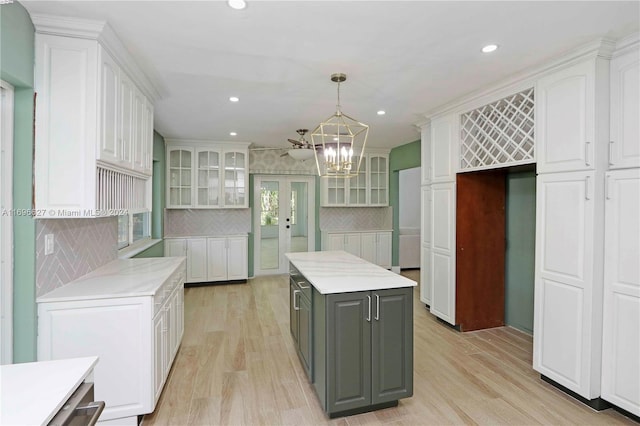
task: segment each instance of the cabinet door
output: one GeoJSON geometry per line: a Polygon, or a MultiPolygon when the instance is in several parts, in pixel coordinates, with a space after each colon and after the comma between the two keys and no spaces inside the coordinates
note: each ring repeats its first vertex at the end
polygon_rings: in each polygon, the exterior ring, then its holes
{"type": "Polygon", "coordinates": [[[430,230],[431,222],[431,186],[423,186],[421,189],[421,207],[422,205],[421,214],[421,245],[431,246],[431,228],[430,230]]]}
{"type": "Polygon", "coordinates": [[[299,310],[297,311],[299,328],[298,331],[298,349],[303,366],[310,381],[313,382],[312,365],[313,365],[312,354],[312,334],[311,305],[310,300],[302,295],[299,295],[298,301],[299,303],[299,310]]]}
{"type": "Polygon", "coordinates": [[[365,260],[373,264],[377,264],[377,233],[361,233],[360,236],[361,241],[360,252],[360,257],[365,260]]]}
{"type": "Polygon", "coordinates": [[[220,206],[221,190],[220,180],[221,166],[221,152],[216,150],[206,149],[196,149],[195,156],[196,167],[195,171],[196,175],[196,205],[202,207],[215,207],[220,206]]]}
{"type": "Polygon", "coordinates": [[[420,301],[428,306],[432,305],[431,304],[431,296],[432,292],[431,279],[431,251],[430,246],[422,245],[421,250],[420,282],[420,301]]]}
{"type": "Polygon", "coordinates": [[[392,265],[391,255],[392,247],[392,232],[378,232],[376,235],[377,239],[376,248],[376,264],[386,269],[390,269],[392,265]]]}
{"type": "Polygon", "coordinates": [[[384,206],[388,205],[388,183],[389,179],[388,174],[388,155],[373,154],[368,155],[369,165],[369,204],[373,206],[384,206]]]}
{"type": "Polygon", "coordinates": [[[372,371],[371,375],[372,399],[373,404],[388,402],[412,396],[413,392],[413,306],[412,297],[413,287],[373,291],[372,309],[373,313],[371,347],[372,371]]]}
{"type": "Polygon", "coordinates": [[[431,184],[431,223],[430,227],[432,240],[430,264],[431,299],[430,312],[451,324],[455,326],[455,305],[456,285],[455,270],[456,266],[455,251],[455,231],[456,188],[455,183],[445,183],[431,184]]]}
{"type": "Polygon", "coordinates": [[[164,371],[165,364],[164,355],[164,347],[166,344],[166,337],[164,319],[165,318],[164,311],[161,310],[155,317],[153,325],[154,347],[154,398],[156,403],[162,390],[165,376],[164,371]]]}
{"type": "Polygon", "coordinates": [[[145,166],[143,170],[144,173],[150,176],[153,172],[153,142],[154,138],[153,133],[153,127],[154,107],[147,98],[144,107],[145,114],[144,131],[144,138],[145,142],[144,144],[145,166]]]}
{"type": "Polygon", "coordinates": [[[536,95],[536,117],[537,171],[542,173],[592,169],[594,162],[594,91],[595,65],[593,60],[589,60],[540,79],[537,84],[536,95]]]}
{"type": "Polygon", "coordinates": [[[246,192],[248,176],[247,171],[247,151],[224,151],[224,173],[222,177],[224,179],[223,196],[223,205],[227,207],[248,207],[248,200],[246,192]]]}
{"type": "Polygon", "coordinates": [[[119,112],[120,71],[119,67],[110,55],[103,49],[99,49],[100,61],[100,95],[101,99],[100,104],[101,109],[100,114],[100,127],[98,159],[104,161],[114,164],[118,164],[120,141],[118,112],[119,112]]]}
{"type": "Polygon", "coordinates": [[[453,114],[436,119],[431,122],[431,182],[442,182],[455,180],[456,167],[457,161],[457,142],[455,134],[457,114],[453,114]]]}
{"type": "Polygon", "coordinates": [[[132,154],[133,148],[134,131],[135,109],[135,97],[136,89],[134,84],[125,73],[121,73],[120,77],[120,115],[119,119],[120,123],[120,147],[119,160],[121,165],[128,168],[133,168],[132,154]]]}
{"type": "Polygon", "coordinates": [[[248,264],[247,241],[247,237],[227,237],[227,280],[238,280],[247,279],[248,275],[248,264]]]}
{"type": "Polygon", "coordinates": [[[187,239],[187,275],[186,282],[192,283],[193,282],[204,282],[208,280],[207,273],[207,239],[201,238],[196,239],[187,239]]]}
{"type": "Polygon", "coordinates": [[[640,115],[640,55],[637,50],[613,59],[610,64],[611,70],[610,76],[611,86],[611,102],[610,106],[611,116],[610,131],[609,162],[610,168],[617,168],[640,167],[640,125],[638,119],[640,115]]]}
{"type": "Polygon", "coordinates": [[[431,181],[431,124],[429,123],[421,127],[421,185],[428,185],[431,181]]]}
{"type": "Polygon", "coordinates": [[[218,238],[207,238],[207,249],[206,253],[207,265],[206,269],[208,272],[206,281],[224,281],[228,279],[227,268],[228,261],[227,254],[227,239],[223,236],[218,238]]]}
{"type": "Polygon", "coordinates": [[[298,348],[299,324],[299,317],[298,313],[299,309],[299,305],[300,291],[295,283],[291,277],[290,279],[289,305],[290,311],[290,329],[291,335],[294,341],[294,343],[298,348]]]}
{"type": "Polygon", "coordinates": [[[344,234],[344,250],[356,256],[361,257],[361,235],[358,233],[350,233],[348,234],[344,234]]]}
{"type": "Polygon", "coordinates": [[[325,250],[329,251],[334,250],[345,250],[345,235],[341,233],[338,234],[334,233],[326,234],[324,245],[325,243],[325,250]]]}
{"type": "Polygon", "coordinates": [[[371,297],[369,292],[354,292],[350,293],[334,294],[327,296],[327,304],[326,357],[327,371],[330,375],[327,381],[327,412],[337,412],[369,405],[371,404],[371,297]]]}
{"type": "Polygon", "coordinates": [[[164,253],[165,257],[182,256],[187,256],[187,248],[186,239],[164,239],[164,253]]]}
{"type": "Polygon", "coordinates": [[[605,225],[604,303],[603,311],[602,398],[640,417],[640,328],[640,267],[638,263],[640,256],[640,180],[640,169],[610,171],[606,176],[605,225]]]}
{"type": "Polygon", "coordinates": [[[347,205],[347,197],[348,179],[331,177],[323,177],[321,180],[321,200],[322,206],[343,206],[347,205]]]}
{"type": "Polygon", "coordinates": [[[146,165],[145,150],[146,152],[145,144],[146,144],[144,128],[146,124],[145,96],[138,90],[136,89],[134,93],[134,112],[132,124],[132,153],[133,169],[140,172],[144,172],[146,165]]]}
{"type": "Polygon", "coordinates": [[[178,308],[177,315],[178,322],[177,329],[177,336],[178,346],[179,346],[184,334],[184,284],[181,279],[178,284],[177,299],[178,299],[177,304],[177,310],[178,308]]]}
{"type": "Polygon", "coordinates": [[[601,309],[594,301],[593,267],[595,260],[593,255],[594,223],[594,172],[575,172],[539,175],[537,179],[536,196],[536,243],[534,313],[534,368],[551,379],[588,399],[599,396],[599,389],[592,389],[591,377],[592,359],[599,359],[601,333],[597,333],[601,309]]]}
{"type": "Polygon", "coordinates": [[[353,158],[354,163],[360,161],[360,168],[359,167],[358,175],[349,179],[343,179],[343,184],[348,190],[348,195],[347,204],[350,206],[366,206],[369,202],[367,197],[368,179],[368,173],[369,165],[366,156],[361,159],[357,156],[353,158]]]}
{"type": "Polygon", "coordinates": [[[167,149],[167,208],[188,207],[192,205],[192,164],[194,152],[192,148],[184,147],[176,147],[167,149]]]}

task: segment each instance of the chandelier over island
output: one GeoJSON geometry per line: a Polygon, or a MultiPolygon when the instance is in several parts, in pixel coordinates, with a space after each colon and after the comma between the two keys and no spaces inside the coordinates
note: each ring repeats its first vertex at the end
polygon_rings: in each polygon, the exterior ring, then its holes
{"type": "Polygon", "coordinates": [[[331,74],[331,81],[338,83],[336,112],[330,117],[318,125],[311,134],[312,143],[315,148],[314,150],[318,172],[321,177],[335,177],[348,178],[357,176],[368,136],[369,126],[354,119],[341,111],[340,100],[340,84],[346,80],[346,75],[341,73],[331,74]]]}

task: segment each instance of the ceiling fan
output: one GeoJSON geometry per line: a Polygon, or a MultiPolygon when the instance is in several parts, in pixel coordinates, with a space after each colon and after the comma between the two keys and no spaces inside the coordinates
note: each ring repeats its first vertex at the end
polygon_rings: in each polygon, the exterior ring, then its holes
{"type": "Polygon", "coordinates": [[[299,140],[289,139],[286,140],[294,146],[281,156],[289,155],[293,158],[297,160],[304,160],[312,158],[314,155],[314,151],[317,147],[305,140],[305,135],[308,131],[308,129],[297,129],[296,131],[300,136],[299,140]]]}

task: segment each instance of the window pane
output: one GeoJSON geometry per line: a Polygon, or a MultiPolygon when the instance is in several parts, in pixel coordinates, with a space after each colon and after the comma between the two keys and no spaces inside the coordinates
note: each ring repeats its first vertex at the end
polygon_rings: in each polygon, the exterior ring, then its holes
{"type": "Polygon", "coordinates": [[[146,238],[150,238],[150,213],[148,212],[133,214],[133,242],[146,238]]]}
{"type": "Polygon", "coordinates": [[[128,227],[129,221],[129,215],[119,215],[118,218],[118,250],[129,245],[128,239],[129,237],[129,231],[128,227]]]}

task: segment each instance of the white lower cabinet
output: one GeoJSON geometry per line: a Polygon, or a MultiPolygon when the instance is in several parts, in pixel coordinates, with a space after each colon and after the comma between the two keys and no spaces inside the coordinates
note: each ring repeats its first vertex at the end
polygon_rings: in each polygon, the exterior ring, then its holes
{"type": "Polygon", "coordinates": [[[326,251],[333,250],[342,250],[387,269],[391,268],[392,260],[391,256],[392,252],[392,231],[341,232],[332,232],[328,231],[322,233],[322,250],[326,251]]]}
{"type": "Polygon", "coordinates": [[[431,243],[431,189],[430,185],[424,185],[421,189],[421,242],[420,247],[421,251],[420,272],[420,301],[430,306],[431,304],[431,243]]]}
{"type": "Polygon", "coordinates": [[[602,247],[602,218],[596,205],[602,205],[601,186],[596,187],[596,172],[569,172],[539,175],[537,179],[536,228],[536,260],[535,273],[533,363],[536,370],[550,379],[587,399],[600,397],[600,380],[602,301],[602,282],[597,278],[602,272],[602,252],[596,253],[595,240],[601,240],[598,246],[602,247]]]}
{"type": "Polygon", "coordinates": [[[640,266],[638,260],[640,256],[640,169],[635,169],[611,171],[605,174],[605,245],[602,372],[602,398],[635,415],[640,417],[640,266]]]}
{"type": "Polygon", "coordinates": [[[98,355],[99,361],[94,370],[95,399],[105,401],[106,407],[98,420],[124,424],[137,424],[137,416],[153,412],[182,339],[185,266],[184,260],[178,260],[160,259],[131,259],[139,263],[133,267],[130,260],[122,260],[119,267],[110,269],[105,274],[79,280],[38,298],[38,361],[44,361],[98,355]]]}
{"type": "Polygon", "coordinates": [[[456,183],[451,181],[446,183],[435,183],[431,185],[431,214],[430,235],[431,239],[429,280],[431,284],[431,297],[430,312],[436,316],[455,326],[456,278],[455,274],[456,264],[455,237],[456,233],[456,183]]]}
{"type": "Polygon", "coordinates": [[[246,235],[193,238],[165,238],[165,256],[187,256],[187,283],[209,282],[239,280],[246,280],[248,276],[248,243],[246,235]]]}

